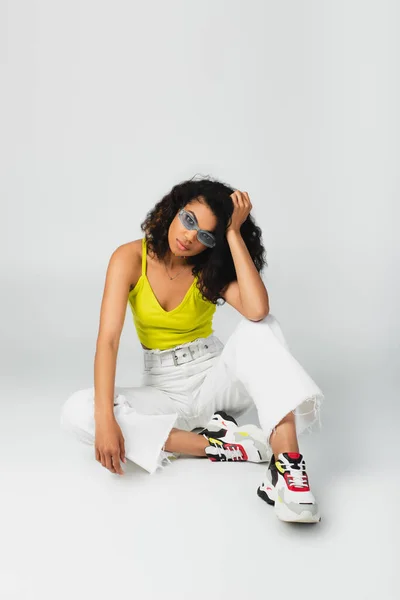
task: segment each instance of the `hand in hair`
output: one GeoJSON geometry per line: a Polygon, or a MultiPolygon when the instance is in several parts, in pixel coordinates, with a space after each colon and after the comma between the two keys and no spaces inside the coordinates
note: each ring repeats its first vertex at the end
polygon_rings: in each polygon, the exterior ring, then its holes
{"type": "Polygon", "coordinates": [[[242,225],[247,218],[250,213],[252,206],[249,196],[247,192],[242,192],[239,190],[237,190],[230,195],[232,199],[234,207],[234,210],[231,218],[231,222],[226,231],[235,231],[239,232],[242,225]]]}

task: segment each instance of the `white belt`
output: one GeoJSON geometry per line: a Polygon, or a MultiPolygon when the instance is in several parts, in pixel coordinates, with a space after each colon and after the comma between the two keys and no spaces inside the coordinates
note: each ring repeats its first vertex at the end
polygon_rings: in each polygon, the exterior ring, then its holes
{"type": "Polygon", "coordinates": [[[207,338],[199,338],[198,340],[169,349],[165,350],[152,350],[144,349],[144,363],[145,369],[164,366],[176,366],[190,362],[203,355],[216,353],[220,353],[224,347],[222,342],[215,336],[212,335],[207,338]]]}

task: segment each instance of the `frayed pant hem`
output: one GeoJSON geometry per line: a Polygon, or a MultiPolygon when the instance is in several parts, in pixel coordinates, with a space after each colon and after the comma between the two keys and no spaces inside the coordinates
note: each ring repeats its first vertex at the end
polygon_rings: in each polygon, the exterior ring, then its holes
{"type": "Polygon", "coordinates": [[[158,457],[156,466],[154,470],[151,474],[152,474],[159,470],[163,470],[166,466],[172,463],[172,460],[177,458],[181,455],[179,453],[169,452],[165,450],[165,446],[178,417],[176,414],[176,419],[170,428],[161,446],[161,449],[158,457]]]}
{"type": "MultiPolygon", "coordinates": [[[[296,431],[297,437],[305,433],[312,434],[315,425],[318,421],[319,431],[322,429],[321,414],[321,407],[324,397],[321,393],[307,398],[300,403],[297,403],[295,407],[286,414],[292,413],[295,415],[296,423],[296,431]],[[309,411],[300,413],[296,411],[302,403],[313,401],[313,408],[309,411]],[[308,425],[304,422],[303,418],[312,414],[311,421],[308,425]]],[[[270,441],[271,435],[275,432],[280,422],[279,420],[278,423],[269,430],[267,434],[268,445],[271,446],[270,441]]],[[[310,421],[310,418],[306,419],[310,421]]]]}

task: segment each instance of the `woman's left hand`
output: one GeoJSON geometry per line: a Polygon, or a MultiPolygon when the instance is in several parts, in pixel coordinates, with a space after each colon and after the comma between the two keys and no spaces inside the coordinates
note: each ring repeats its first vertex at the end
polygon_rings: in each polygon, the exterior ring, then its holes
{"type": "Polygon", "coordinates": [[[241,226],[248,216],[252,208],[252,205],[249,196],[247,192],[242,192],[239,190],[237,190],[230,195],[231,199],[232,198],[234,209],[231,220],[231,224],[229,226],[226,231],[235,231],[240,232],[240,228],[241,226]]]}

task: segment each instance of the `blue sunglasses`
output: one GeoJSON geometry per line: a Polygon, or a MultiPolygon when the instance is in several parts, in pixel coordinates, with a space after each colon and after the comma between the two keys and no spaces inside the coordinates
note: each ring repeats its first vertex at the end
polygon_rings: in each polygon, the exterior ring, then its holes
{"type": "Polygon", "coordinates": [[[197,229],[197,238],[201,243],[210,248],[214,247],[216,243],[215,237],[209,232],[205,230],[200,229],[196,221],[193,216],[184,209],[181,209],[178,214],[180,220],[186,229],[190,230],[197,229]]]}

